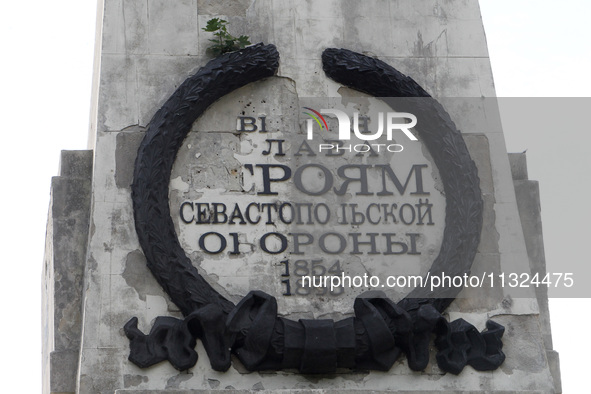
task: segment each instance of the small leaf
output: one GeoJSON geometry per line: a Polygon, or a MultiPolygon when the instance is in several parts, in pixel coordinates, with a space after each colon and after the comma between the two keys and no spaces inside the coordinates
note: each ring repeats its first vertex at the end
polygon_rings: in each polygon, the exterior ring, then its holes
{"type": "Polygon", "coordinates": [[[211,18],[207,23],[206,27],[202,29],[205,31],[212,32],[213,32],[220,29],[221,25],[221,22],[225,22],[226,21],[222,21],[218,18],[211,18]]]}
{"type": "Polygon", "coordinates": [[[251,44],[248,37],[243,35],[241,35],[237,40],[237,45],[241,48],[243,48],[251,44]]]}
{"type": "Polygon", "coordinates": [[[209,20],[208,19],[206,27],[201,29],[208,32],[212,32],[217,39],[210,39],[208,40],[214,44],[207,48],[207,52],[215,56],[240,49],[250,44],[248,36],[242,35],[239,37],[232,36],[227,30],[227,21],[217,18],[213,18],[209,20]]]}

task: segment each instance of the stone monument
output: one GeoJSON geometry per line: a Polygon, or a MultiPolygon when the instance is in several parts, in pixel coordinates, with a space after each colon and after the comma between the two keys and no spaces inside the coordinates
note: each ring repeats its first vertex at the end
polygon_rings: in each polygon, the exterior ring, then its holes
{"type": "Polygon", "coordinates": [[[478,1],[348,0],[146,0],[101,0],[99,13],[89,151],[63,151],[59,176],[52,181],[44,271],[43,374],[45,393],[117,393],[376,392],[561,392],[558,356],[552,347],[547,294],[539,283],[545,275],[537,183],[528,179],[524,155],[506,154],[478,1]],[[231,34],[248,36],[254,44],[215,57],[207,49],[216,36],[203,28],[215,17],[225,21],[231,34]]]}

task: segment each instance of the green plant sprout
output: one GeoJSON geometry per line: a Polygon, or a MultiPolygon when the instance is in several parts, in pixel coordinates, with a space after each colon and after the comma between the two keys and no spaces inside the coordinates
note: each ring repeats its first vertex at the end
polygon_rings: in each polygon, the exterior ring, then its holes
{"type": "Polygon", "coordinates": [[[206,27],[201,29],[207,32],[213,32],[215,37],[217,38],[208,40],[214,44],[207,48],[207,52],[214,56],[216,56],[243,48],[251,44],[248,36],[242,35],[238,37],[233,36],[227,32],[227,27],[228,22],[219,18],[213,18],[209,20],[208,19],[206,27]]]}

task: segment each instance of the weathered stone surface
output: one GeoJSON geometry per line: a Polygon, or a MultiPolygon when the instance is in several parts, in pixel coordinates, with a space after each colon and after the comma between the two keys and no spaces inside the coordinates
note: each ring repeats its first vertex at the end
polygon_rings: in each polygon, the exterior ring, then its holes
{"type": "MultiPolygon", "coordinates": [[[[488,288],[481,292],[466,290],[448,310],[450,319],[463,318],[482,330],[489,316],[507,327],[504,340],[507,362],[495,372],[478,372],[468,367],[457,377],[438,369],[434,349],[425,372],[412,372],[401,358],[389,372],[345,371],[329,376],[298,375],[292,371],[248,372],[236,358],[227,373],[212,371],[201,341],[196,345],[199,361],[191,370],[180,373],[167,362],[142,370],[127,360],[130,345],[121,328],[133,315],[138,317],[140,329],[147,333],[157,316],[182,316],[148,271],[135,232],[130,190],[137,147],[153,115],[184,80],[209,60],[205,53],[212,35],[201,30],[212,16],[227,19],[232,35],[248,34],[253,42],[275,43],[281,56],[278,76],[245,87],[218,101],[196,122],[179,155],[171,178],[169,194],[176,230],[195,267],[224,296],[237,302],[250,288],[274,288],[267,278],[283,269],[279,262],[252,257],[248,263],[231,256],[217,260],[194,249],[197,233],[178,222],[178,201],[213,197],[216,189],[241,190],[245,184],[244,157],[264,147],[264,137],[236,134],[236,115],[268,116],[269,136],[293,131],[301,133],[301,99],[305,97],[336,97],[346,102],[356,93],[326,78],[319,56],[327,46],[341,47],[378,57],[416,80],[430,93],[440,99],[462,132],[479,171],[485,209],[482,239],[471,273],[477,275],[508,270],[541,272],[544,268],[536,189],[514,160],[508,161],[503,138],[497,109],[485,101],[454,101],[444,97],[494,97],[492,74],[477,1],[351,0],[259,0],[221,1],[199,0],[105,0],[102,12],[102,40],[90,145],[95,147],[92,191],[80,192],[89,186],[87,161],[70,155],[63,160],[65,167],[52,186],[54,200],[48,228],[48,255],[54,256],[73,246],[70,262],[84,273],[67,270],[64,278],[46,270],[46,294],[65,292],[66,303],[54,305],[45,300],[45,369],[49,371],[48,351],[56,350],[51,358],[69,366],[54,373],[60,382],[73,382],[72,371],[78,370],[78,387],[54,385],[46,390],[87,393],[277,393],[444,392],[546,393],[560,390],[557,354],[552,351],[545,295],[531,291],[520,298],[507,289],[488,288]],[[84,227],[89,234],[87,251],[84,229],[78,230],[84,210],[89,208],[88,193],[92,193],[92,209],[84,227]],[[471,117],[458,116],[470,111],[471,117]],[[80,340],[81,323],[85,332],[80,340]]],[[[347,305],[316,300],[308,305],[283,299],[278,300],[286,317],[337,317],[350,312],[347,305]]],[[[407,273],[417,269],[394,259],[389,269],[407,273]]],[[[442,193],[436,170],[430,174],[432,188],[442,193]]],[[[282,163],[283,157],[269,158],[269,163],[282,163]]],[[[46,265],[60,267],[48,258],[46,265]]],[[[434,240],[428,249],[438,250],[434,240]]]]}
{"type": "Polygon", "coordinates": [[[46,393],[74,392],[76,388],[76,374],[81,340],[82,286],[88,238],[90,207],[93,151],[63,151],[60,160],[60,176],[52,178],[51,195],[47,228],[45,262],[44,266],[43,313],[44,338],[43,343],[43,386],[46,393]]]}
{"type": "Polygon", "coordinates": [[[528,180],[527,163],[525,152],[521,153],[509,153],[509,158],[511,169],[512,177],[514,181],[528,180]]]}
{"type": "MultiPolygon", "coordinates": [[[[517,202],[532,274],[542,278],[547,273],[544,249],[539,186],[537,181],[528,180],[526,154],[522,153],[514,153],[509,155],[514,182],[517,202]]],[[[545,349],[556,392],[561,392],[561,383],[558,353],[553,350],[548,297],[548,287],[540,286],[535,289],[540,312],[539,317],[545,349]]]]}
{"type": "Polygon", "coordinates": [[[51,372],[50,381],[50,387],[49,392],[57,394],[66,393],[74,393],[76,386],[77,369],[79,354],[79,350],[75,349],[74,351],[53,351],[50,355],[50,368],[51,372]]]}
{"type": "MultiPolygon", "coordinates": [[[[339,390],[305,389],[283,390],[196,390],[177,390],[173,391],[155,390],[129,390],[124,389],[120,390],[116,390],[114,394],[164,394],[168,393],[181,394],[339,394],[343,392],[339,390]]],[[[424,394],[469,394],[475,391],[426,390],[419,391],[424,394]]],[[[495,394],[515,394],[519,393],[530,394],[544,394],[546,391],[534,390],[511,390],[509,391],[494,391],[495,394]]],[[[370,394],[390,393],[394,391],[370,390],[372,391],[362,390],[346,390],[347,394],[370,394]]],[[[401,394],[414,394],[418,391],[402,391],[396,390],[395,392],[401,394]]]]}
{"type": "Polygon", "coordinates": [[[117,187],[130,190],[130,186],[133,180],[133,164],[136,153],[140,143],[144,136],[144,133],[140,131],[134,132],[117,133],[116,158],[117,166],[115,170],[115,178],[117,187]]]}
{"type": "Polygon", "coordinates": [[[561,375],[560,366],[559,353],[553,350],[547,350],[547,356],[551,374],[553,378],[554,384],[554,389],[556,393],[562,393],[562,388],[561,375]]]}
{"type": "Polygon", "coordinates": [[[221,0],[223,1],[215,0],[198,0],[197,3],[198,14],[215,15],[241,16],[245,16],[247,10],[253,2],[253,0],[221,0]]]}
{"type": "Polygon", "coordinates": [[[178,0],[174,2],[174,6],[171,7],[169,0],[148,0],[149,54],[178,55],[196,55],[198,51],[197,42],[197,0],[178,0]]]}

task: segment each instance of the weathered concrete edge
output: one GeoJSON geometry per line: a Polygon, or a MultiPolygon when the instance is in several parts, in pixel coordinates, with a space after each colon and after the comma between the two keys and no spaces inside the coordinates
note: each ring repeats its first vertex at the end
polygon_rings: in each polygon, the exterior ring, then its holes
{"type": "MultiPolygon", "coordinates": [[[[299,389],[293,390],[289,389],[281,390],[196,390],[144,390],[123,389],[115,391],[115,394],[249,394],[253,393],[260,394],[338,394],[345,392],[348,394],[369,394],[392,393],[392,391],[372,390],[346,390],[304,389],[299,389]]],[[[419,393],[426,394],[467,394],[474,393],[474,391],[444,391],[432,390],[428,391],[420,390],[415,391],[395,391],[399,394],[415,394],[419,393]]],[[[534,390],[528,390],[526,391],[494,391],[495,394],[514,394],[518,393],[529,394],[544,394],[544,391],[534,390]]]]}
{"type": "Polygon", "coordinates": [[[60,158],[59,176],[53,177],[51,185],[51,194],[46,233],[46,246],[43,269],[42,301],[43,341],[42,349],[43,357],[43,393],[75,393],[81,337],[82,287],[88,238],[90,211],[93,152],[88,150],[79,151],[62,151],[60,158]]]}
{"type": "MultiPolygon", "coordinates": [[[[546,266],[543,237],[539,185],[537,181],[529,180],[527,169],[527,163],[526,152],[520,153],[509,153],[509,158],[516,196],[517,204],[524,237],[526,242],[526,248],[532,274],[539,274],[540,277],[544,277],[547,271],[546,266]]],[[[539,321],[546,351],[546,356],[554,384],[555,393],[562,393],[559,359],[559,355],[553,348],[548,297],[548,289],[542,285],[536,289],[536,296],[540,312],[539,321]]]]}

